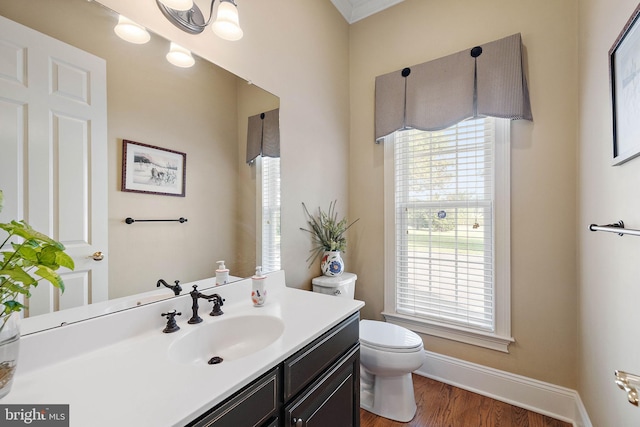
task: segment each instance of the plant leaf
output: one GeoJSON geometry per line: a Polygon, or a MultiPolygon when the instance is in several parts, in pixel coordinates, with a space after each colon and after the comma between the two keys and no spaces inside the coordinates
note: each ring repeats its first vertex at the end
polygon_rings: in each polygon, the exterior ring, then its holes
{"type": "Polygon", "coordinates": [[[48,267],[43,265],[38,268],[35,272],[35,274],[41,277],[51,283],[54,287],[59,288],[64,293],[64,283],[60,276],[53,270],[48,267]]]}
{"type": "Polygon", "coordinates": [[[66,253],[62,251],[57,251],[56,254],[56,264],[57,264],[62,267],[68,268],[70,270],[74,270],[75,266],[74,260],[66,253]]]}
{"type": "Polygon", "coordinates": [[[51,245],[55,246],[64,251],[64,246],[60,243],[52,239],[46,235],[35,230],[24,221],[15,221],[15,220],[10,223],[0,223],[0,227],[6,231],[10,234],[14,234],[23,238],[26,240],[35,240],[36,242],[40,242],[47,243],[51,245]]]}
{"type": "Polygon", "coordinates": [[[50,245],[45,245],[41,250],[38,256],[38,260],[39,264],[50,268],[55,271],[60,266],[56,262],[56,254],[59,250],[55,247],[50,245]]]}
{"type": "Polygon", "coordinates": [[[307,217],[307,223],[310,228],[299,228],[302,230],[311,234],[314,245],[310,250],[311,254],[307,260],[311,260],[309,268],[323,251],[338,251],[345,252],[346,248],[346,238],[344,234],[358,219],[349,224],[345,218],[338,220],[338,215],[336,210],[337,200],[330,202],[328,211],[326,213],[319,207],[317,215],[311,215],[305,204],[302,203],[304,211],[307,217]]]}
{"type": "Polygon", "coordinates": [[[0,276],[6,276],[11,280],[7,280],[1,285],[4,287],[9,287],[12,281],[22,283],[25,287],[32,286],[37,284],[36,280],[19,266],[14,266],[0,270],[0,276]]]}
{"type": "Polygon", "coordinates": [[[37,262],[38,260],[38,252],[31,247],[25,245],[21,245],[17,248],[17,252],[25,259],[32,262],[37,262]]]}
{"type": "Polygon", "coordinates": [[[24,305],[17,301],[13,300],[3,301],[3,303],[5,307],[4,312],[7,316],[13,312],[17,312],[21,311],[21,309],[25,307],[24,305]]]}

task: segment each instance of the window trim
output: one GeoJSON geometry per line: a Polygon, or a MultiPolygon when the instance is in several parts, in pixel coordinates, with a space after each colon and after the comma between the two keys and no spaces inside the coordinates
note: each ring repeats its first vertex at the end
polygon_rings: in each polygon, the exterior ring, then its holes
{"type": "Polygon", "coordinates": [[[383,315],[388,322],[396,324],[417,332],[483,347],[507,353],[509,344],[515,341],[511,334],[511,290],[510,229],[510,119],[495,119],[496,144],[494,152],[495,160],[495,217],[494,221],[495,255],[495,296],[496,300],[495,317],[495,331],[492,333],[397,313],[396,309],[395,236],[395,206],[394,159],[393,134],[385,138],[384,146],[384,246],[385,250],[384,305],[383,315]]]}

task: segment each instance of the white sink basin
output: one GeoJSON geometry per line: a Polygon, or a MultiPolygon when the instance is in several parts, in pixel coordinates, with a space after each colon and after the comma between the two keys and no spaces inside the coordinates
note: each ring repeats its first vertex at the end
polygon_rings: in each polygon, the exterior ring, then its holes
{"type": "Polygon", "coordinates": [[[211,323],[181,326],[181,330],[174,334],[184,334],[169,346],[168,355],[169,359],[175,362],[190,364],[199,364],[206,365],[213,357],[223,358],[218,363],[240,359],[256,352],[266,347],[278,339],[284,331],[284,323],[278,317],[263,315],[249,315],[225,319],[223,318],[211,323]]]}

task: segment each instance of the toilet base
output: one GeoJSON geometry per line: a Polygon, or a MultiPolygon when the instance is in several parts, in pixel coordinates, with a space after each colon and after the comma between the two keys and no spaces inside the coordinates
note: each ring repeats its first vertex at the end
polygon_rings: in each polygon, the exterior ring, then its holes
{"type": "Polygon", "coordinates": [[[361,386],[360,407],[376,415],[393,420],[401,422],[410,422],[414,417],[417,409],[411,373],[395,376],[375,376],[361,367],[361,386]]]}

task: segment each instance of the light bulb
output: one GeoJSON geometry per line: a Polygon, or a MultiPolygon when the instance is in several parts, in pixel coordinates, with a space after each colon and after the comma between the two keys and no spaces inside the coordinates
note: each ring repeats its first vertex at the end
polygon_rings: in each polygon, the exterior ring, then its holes
{"type": "Polygon", "coordinates": [[[175,43],[171,41],[170,48],[170,52],[166,55],[166,59],[172,64],[176,66],[184,68],[188,68],[194,65],[195,61],[192,56],[190,51],[175,43]]]}
{"type": "Polygon", "coordinates": [[[131,43],[138,44],[142,44],[147,43],[150,39],[150,35],[145,28],[125,17],[121,15],[119,17],[118,24],[115,26],[114,31],[120,38],[131,43]]]}
{"type": "Polygon", "coordinates": [[[160,0],[161,4],[162,3],[167,7],[176,10],[181,11],[185,11],[190,10],[193,6],[193,0],[160,0]]]}
{"type": "Polygon", "coordinates": [[[214,33],[225,40],[234,41],[241,39],[243,35],[243,32],[239,25],[239,20],[237,8],[235,4],[228,0],[221,0],[218,7],[216,21],[211,25],[214,33]]]}

